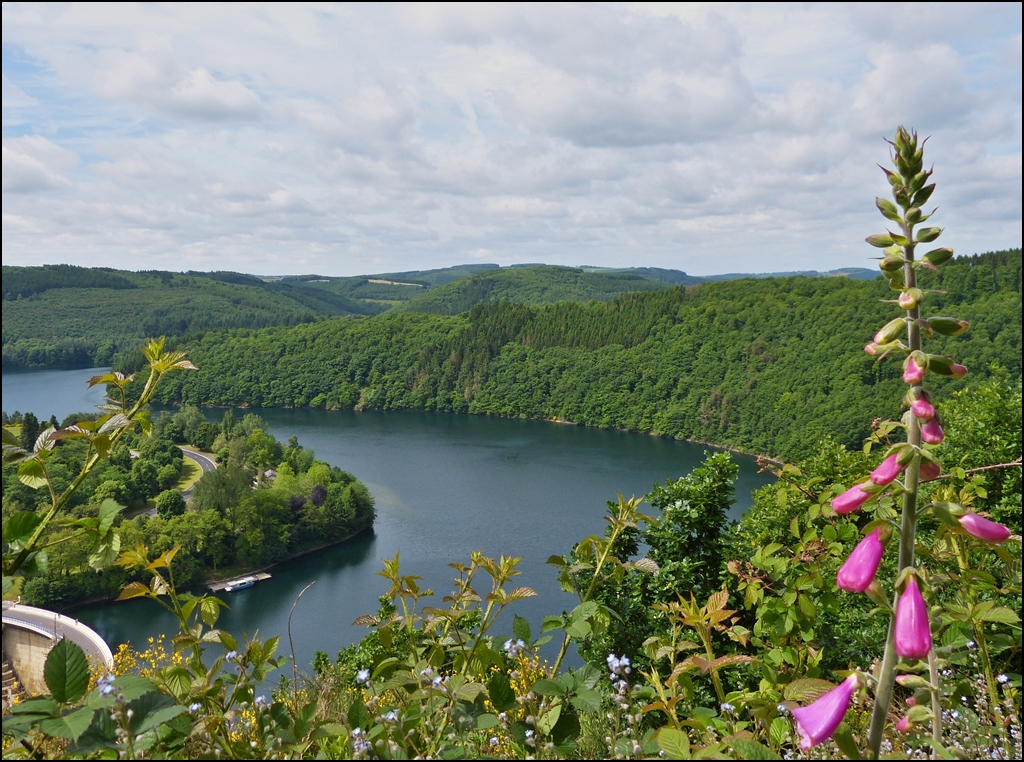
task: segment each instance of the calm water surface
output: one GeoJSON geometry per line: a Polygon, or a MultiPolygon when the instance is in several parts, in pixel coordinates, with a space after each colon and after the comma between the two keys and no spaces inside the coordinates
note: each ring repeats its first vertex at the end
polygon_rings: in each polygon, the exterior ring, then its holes
{"type": "MultiPolygon", "coordinates": [[[[367,632],[350,624],[360,613],[375,613],[387,583],[379,575],[380,559],[401,552],[403,572],[419,574],[437,594],[432,605],[451,590],[451,561],[468,561],[470,551],[522,556],[520,584],[535,588],[540,597],[516,603],[515,611],[530,620],[537,632],[541,616],[571,608],[575,601],[559,589],[553,568],[544,563],[551,554],[565,554],[582,536],[602,532],[607,500],[647,493],[653,484],[685,474],[704,457],[705,446],[642,435],[541,422],[429,413],[286,410],[260,410],[275,436],[283,442],[293,435],[325,461],[350,471],[367,484],[376,500],[378,516],[374,534],[287,563],[271,571],[274,577],[247,591],[222,595],[231,607],[218,625],[230,630],[285,635],[289,608],[304,586],[315,581],[296,609],[291,627],[299,666],[308,665],[317,649],[332,655],[367,632]]],[[[173,622],[152,604],[136,602],[87,605],[74,612],[113,644],[130,641],[139,646],[156,633],[172,631],[173,622]]],[[[749,504],[751,490],[768,482],[751,457],[736,456],[741,469],[733,515],[736,519],[749,504]]],[[[26,409],[24,402],[12,405],[4,375],[4,409],[26,409]]],[[[499,628],[502,634],[511,630],[511,613],[499,628]]],[[[210,411],[211,418],[220,418],[220,411],[210,411]]]]}

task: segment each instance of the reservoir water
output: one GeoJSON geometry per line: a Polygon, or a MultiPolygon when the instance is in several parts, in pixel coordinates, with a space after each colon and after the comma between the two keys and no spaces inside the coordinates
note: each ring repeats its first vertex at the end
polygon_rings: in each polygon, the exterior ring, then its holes
{"type": "MultiPolygon", "coordinates": [[[[289,609],[302,588],[315,581],[294,611],[292,632],[299,669],[307,668],[317,649],[334,656],[339,649],[360,639],[367,630],[350,624],[361,613],[375,613],[388,584],[379,575],[381,560],[401,552],[403,574],[418,573],[436,594],[426,605],[442,605],[440,598],[451,590],[451,562],[468,562],[471,551],[523,557],[516,583],[536,589],[538,597],[516,603],[514,611],[529,619],[537,632],[541,616],[573,608],[575,599],[560,591],[554,569],[544,563],[551,554],[565,554],[582,537],[603,531],[607,500],[647,493],[653,484],[686,474],[701,461],[708,447],[638,434],[535,421],[416,412],[368,412],[266,409],[258,411],[281,442],[294,435],[321,459],[351,472],[367,484],[375,499],[378,516],[374,534],[291,561],[271,570],[273,577],[248,590],[221,595],[231,606],[218,625],[232,631],[285,636],[289,609]]],[[[84,380],[97,371],[53,371],[35,374],[3,374],[3,409],[62,415],[52,395],[63,394],[61,404],[76,410],[88,409],[96,401],[71,394],[76,380],[84,391],[84,380]],[[35,375],[36,383],[21,383],[26,375],[35,375]],[[60,374],[82,374],[81,380],[60,374]]],[[[173,632],[173,620],[149,601],[82,605],[73,614],[99,632],[113,645],[128,641],[143,648],[148,637],[173,632]]],[[[751,490],[769,482],[749,456],[735,456],[740,468],[733,519],[749,506],[751,490]]],[[[503,634],[511,632],[511,612],[495,630],[503,634]]],[[[223,411],[210,410],[208,416],[218,421],[223,411]]]]}

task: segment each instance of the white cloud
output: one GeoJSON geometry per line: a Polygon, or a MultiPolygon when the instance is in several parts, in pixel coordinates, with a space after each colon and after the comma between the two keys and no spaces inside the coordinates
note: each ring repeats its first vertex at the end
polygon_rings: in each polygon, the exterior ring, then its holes
{"type": "Polygon", "coordinates": [[[72,182],[62,173],[75,167],[78,162],[77,156],[72,152],[53,143],[44,137],[36,135],[3,141],[3,163],[2,186],[4,193],[30,193],[42,191],[63,191],[72,187],[72,182]]]}
{"type": "Polygon", "coordinates": [[[1009,5],[722,5],[718,4],[404,6],[4,5],[4,262],[60,261],[125,266],[343,274],[442,266],[473,259],[624,265],[676,267],[696,273],[868,265],[862,238],[877,225],[872,199],[887,188],[874,163],[886,160],[885,136],[901,121],[933,136],[927,158],[936,162],[941,220],[955,246],[987,249],[1020,244],[1021,152],[1020,8],[1009,5]]]}

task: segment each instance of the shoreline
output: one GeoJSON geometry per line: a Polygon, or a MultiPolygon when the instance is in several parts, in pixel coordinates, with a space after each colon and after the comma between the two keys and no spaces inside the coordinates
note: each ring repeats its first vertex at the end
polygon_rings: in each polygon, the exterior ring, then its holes
{"type": "MultiPolygon", "coordinates": [[[[241,576],[263,572],[285,565],[298,558],[339,545],[346,543],[368,533],[374,532],[374,527],[372,526],[337,540],[308,548],[279,561],[259,568],[242,570],[225,577],[206,577],[201,581],[183,588],[186,591],[193,588],[207,588],[212,583],[221,582],[241,576]]],[[[78,601],[71,605],[53,609],[59,613],[69,612],[86,605],[105,602],[114,602],[118,596],[101,596],[78,601]]]]}
{"type": "MultiPolygon", "coordinates": [[[[720,444],[704,440],[686,437],[678,438],[674,436],[650,431],[617,427],[586,424],[560,418],[541,418],[513,416],[490,413],[479,413],[452,411],[425,410],[416,408],[401,408],[388,410],[378,409],[334,408],[322,408],[287,406],[257,407],[246,405],[196,405],[201,410],[245,410],[257,413],[261,410],[319,410],[327,412],[351,411],[356,412],[405,412],[438,413],[446,415],[462,415],[490,417],[511,420],[524,420],[544,422],[562,425],[570,425],[609,431],[638,434],[707,446],[754,458],[759,458],[779,466],[786,464],[783,459],[765,454],[747,451],[738,447],[720,444]]],[[[178,400],[164,407],[182,408],[182,402],[178,400]]]]}

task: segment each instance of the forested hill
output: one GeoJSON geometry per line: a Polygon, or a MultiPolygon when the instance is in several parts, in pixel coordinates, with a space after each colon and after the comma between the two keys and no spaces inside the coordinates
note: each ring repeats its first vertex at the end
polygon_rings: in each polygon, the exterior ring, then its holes
{"type": "Polygon", "coordinates": [[[303,283],[266,282],[259,278],[230,272],[180,274],[160,271],[132,272],[51,264],[43,267],[3,267],[3,364],[4,368],[63,365],[108,364],[117,352],[138,347],[146,337],[162,335],[175,336],[218,328],[259,328],[274,325],[293,325],[330,316],[380,313],[386,306],[363,302],[303,283]]]}
{"type": "MultiPolygon", "coordinates": [[[[862,349],[876,328],[894,315],[893,305],[880,302],[893,297],[882,281],[794,277],[728,281],[623,295],[607,302],[565,303],[536,307],[505,302],[482,304],[459,316],[393,312],[367,319],[337,319],[289,328],[211,333],[185,345],[200,371],[171,378],[162,389],[163,400],[206,405],[302,406],[333,408],[440,410],[562,420],[691,438],[787,458],[803,456],[826,433],[851,446],[859,446],[873,418],[897,415],[902,386],[898,359],[876,364],[862,349]]],[[[926,314],[951,314],[972,321],[971,331],[956,340],[957,354],[972,370],[966,380],[939,382],[949,390],[999,371],[1021,377],[1021,253],[1017,250],[956,259],[939,274],[923,272],[924,287],[945,289],[945,296],[930,297],[926,314]]]]}
{"type": "Polygon", "coordinates": [[[704,281],[681,271],[656,268],[572,268],[542,265],[514,265],[503,269],[495,264],[470,264],[432,270],[349,277],[310,275],[265,278],[234,272],[134,272],[60,265],[33,267],[3,267],[3,367],[7,368],[110,364],[120,351],[137,348],[145,338],[160,335],[178,337],[221,328],[254,328],[297,324],[340,315],[374,315],[393,308],[453,315],[470,309],[474,304],[506,300],[535,305],[565,301],[607,300],[625,292],[655,290],[673,284],[692,284],[704,281]]]}
{"type": "Polygon", "coordinates": [[[530,267],[489,270],[471,276],[418,294],[402,304],[399,309],[443,315],[455,315],[467,311],[477,304],[508,301],[531,305],[551,304],[564,301],[606,301],[627,292],[653,291],[670,287],[670,283],[627,272],[588,272],[581,268],[539,265],[530,267]]]}

